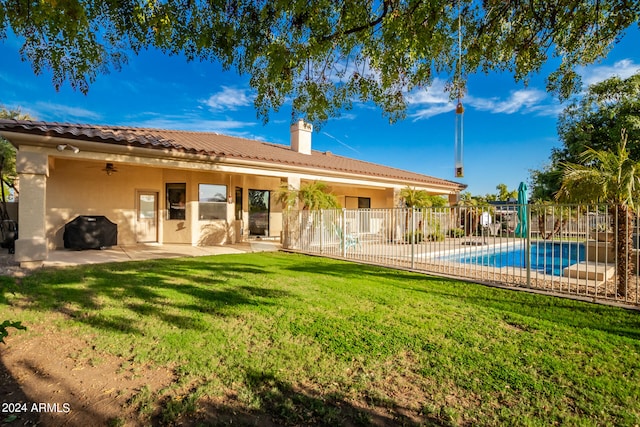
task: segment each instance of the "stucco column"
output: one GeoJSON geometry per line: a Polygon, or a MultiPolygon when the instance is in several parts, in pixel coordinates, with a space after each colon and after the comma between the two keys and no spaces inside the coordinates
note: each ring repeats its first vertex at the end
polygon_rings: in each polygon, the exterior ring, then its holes
{"type": "MultiPolygon", "coordinates": [[[[301,180],[299,176],[291,176],[282,182],[286,183],[290,189],[299,190],[301,184],[301,180]]],[[[296,206],[293,207],[293,209],[297,209],[298,207],[296,202],[296,206]]]]}
{"type": "Polygon", "coordinates": [[[25,151],[21,149],[17,152],[16,167],[19,176],[20,190],[18,224],[19,237],[15,244],[15,260],[24,268],[33,268],[41,266],[43,261],[48,258],[48,247],[46,237],[46,185],[49,172],[48,163],[48,155],[44,153],[25,151]]]}
{"type": "MultiPolygon", "coordinates": [[[[298,203],[296,200],[296,204],[290,210],[285,207],[283,211],[283,234],[281,237],[281,242],[284,248],[290,248],[294,249],[298,246],[300,225],[299,222],[298,203]]],[[[286,183],[289,189],[296,190],[300,189],[300,176],[290,176],[281,182],[284,184],[286,183]]]]}

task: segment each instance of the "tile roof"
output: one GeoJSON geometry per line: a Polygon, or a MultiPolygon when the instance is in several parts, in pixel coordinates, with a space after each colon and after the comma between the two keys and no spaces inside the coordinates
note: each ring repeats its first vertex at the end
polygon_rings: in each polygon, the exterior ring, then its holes
{"type": "Polygon", "coordinates": [[[155,149],[174,150],[189,153],[233,159],[242,159],[273,164],[294,166],[381,178],[441,186],[454,190],[463,190],[467,185],[455,182],[372,163],[314,150],[308,155],[295,152],[288,146],[223,135],[212,132],[201,132],[95,125],[0,119],[0,130],[28,134],[140,147],[155,149]]]}

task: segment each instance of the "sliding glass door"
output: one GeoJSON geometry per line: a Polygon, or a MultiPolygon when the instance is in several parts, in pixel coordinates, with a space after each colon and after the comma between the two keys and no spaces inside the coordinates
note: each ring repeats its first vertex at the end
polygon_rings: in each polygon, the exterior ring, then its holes
{"type": "Polygon", "coordinates": [[[250,236],[260,236],[264,237],[269,235],[269,220],[270,192],[267,190],[252,190],[250,189],[248,194],[249,198],[249,228],[250,236]]]}

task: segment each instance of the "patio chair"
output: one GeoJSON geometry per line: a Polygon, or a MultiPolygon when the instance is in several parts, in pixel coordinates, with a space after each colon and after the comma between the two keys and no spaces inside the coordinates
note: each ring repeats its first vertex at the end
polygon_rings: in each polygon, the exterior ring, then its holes
{"type": "Polygon", "coordinates": [[[501,223],[497,223],[493,224],[489,224],[487,227],[490,236],[499,236],[501,231],[502,225],[501,223]]]}
{"type": "Polygon", "coordinates": [[[359,247],[360,245],[359,239],[357,235],[353,233],[348,233],[344,234],[344,239],[343,236],[343,232],[342,228],[338,226],[334,226],[335,233],[339,239],[340,243],[340,248],[342,251],[344,243],[344,249],[348,251],[351,248],[359,247]]]}

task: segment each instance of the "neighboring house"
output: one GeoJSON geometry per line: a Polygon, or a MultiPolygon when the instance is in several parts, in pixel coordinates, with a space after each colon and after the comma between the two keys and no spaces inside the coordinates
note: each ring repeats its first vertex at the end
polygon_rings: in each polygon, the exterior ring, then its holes
{"type": "Polygon", "coordinates": [[[19,238],[16,244],[16,259],[24,266],[36,266],[47,259],[48,251],[63,247],[64,225],[79,215],[103,215],[118,225],[118,245],[131,245],[143,242],[178,243],[193,245],[214,245],[237,242],[253,236],[279,236],[282,229],[282,207],[277,205],[272,194],[283,182],[296,189],[306,182],[318,180],[326,182],[345,208],[388,208],[398,206],[400,190],[407,186],[423,189],[432,194],[447,195],[452,203],[466,186],[459,183],[313,150],[311,146],[312,126],[300,121],[291,126],[291,147],[211,133],[28,121],[0,120],[0,134],[17,148],[17,170],[19,174],[19,238]]]}

